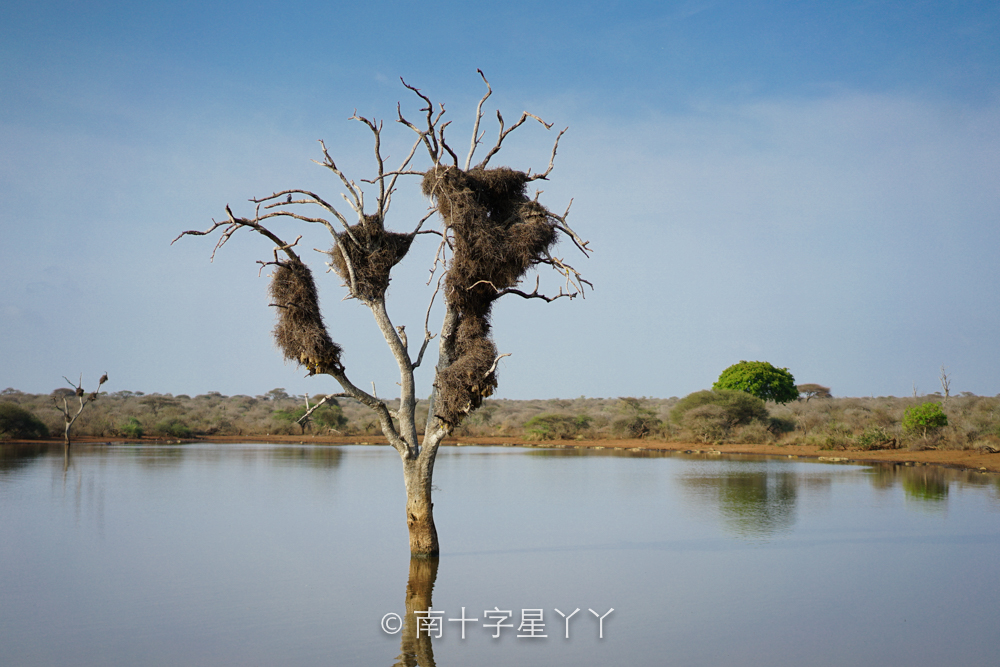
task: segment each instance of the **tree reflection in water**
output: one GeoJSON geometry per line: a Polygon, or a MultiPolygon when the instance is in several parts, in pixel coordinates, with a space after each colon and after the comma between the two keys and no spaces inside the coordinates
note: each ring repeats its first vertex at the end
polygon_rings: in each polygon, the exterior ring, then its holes
{"type": "Polygon", "coordinates": [[[761,470],[748,472],[731,472],[713,475],[690,475],[681,477],[681,483],[703,502],[717,503],[719,513],[727,526],[743,537],[769,537],[792,528],[795,521],[795,507],[799,480],[796,473],[790,471],[761,470]]]}
{"type": "Polygon", "coordinates": [[[986,477],[970,471],[953,471],[942,467],[932,466],[915,466],[884,465],[874,467],[872,475],[872,483],[876,488],[887,489],[897,484],[901,485],[908,500],[929,501],[933,503],[942,503],[947,500],[949,491],[949,480],[953,479],[959,482],[974,483],[978,477],[986,477]]]}
{"type": "Polygon", "coordinates": [[[409,572],[405,598],[405,614],[401,636],[401,652],[394,667],[435,667],[431,636],[426,632],[418,633],[417,619],[414,612],[429,610],[432,605],[432,594],[437,575],[439,561],[438,557],[412,557],[410,561],[409,572]]]}

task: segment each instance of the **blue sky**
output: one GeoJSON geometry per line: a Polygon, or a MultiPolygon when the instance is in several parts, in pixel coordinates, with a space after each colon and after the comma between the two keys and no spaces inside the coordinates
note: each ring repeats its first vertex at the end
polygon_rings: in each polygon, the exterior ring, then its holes
{"type": "MultiPolygon", "coordinates": [[[[483,69],[495,89],[485,109],[513,119],[526,109],[567,131],[541,201],[559,212],[574,198],[570,221],[595,249],[589,260],[561,246],[597,288],[583,300],[501,302],[495,310],[495,340],[502,353],[498,397],[679,396],[708,387],[732,362],[761,359],[790,369],[798,381],[826,384],[840,397],[935,392],[942,363],[952,376],[953,392],[1000,393],[1000,267],[1000,7],[994,2],[603,2],[407,3],[9,2],[0,7],[0,343],[0,386],[45,393],[83,372],[86,387],[107,370],[110,391],[259,394],[278,386],[295,393],[335,391],[330,378],[310,378],[282,361],[270,338],[273,317],[255,261],[271,254],[263,238],[236,237],[209,263],[213,241],[190,238],[168,245],[182,230],[206,228],[230,203],[238,214],[251,214],[247,198],[301,186],[339,200],[337,184],[315,163],[320,138],[354,180],[372,176],[371,137],[351,113],[386,119],[384,151],[399,158],[409,147],[409,130],[393,123],[397,101],[415,119],[418,107],[399,76],[447,106],[453,146],[467,147],[483,69]]],[[[398,376],[367,310],[350,300],[313,252],[330,333],[346,348],[345,363],[354,382],[392,396],[398,376]]],[[[431,241],[409,253],[390,287],[390,315],[410,331],[420,331],[429,291],[423,285],[435,249],[431,241]]],[[[527,124],[508,140],[498,162],[518,169],[545,168],[555,133],[527,124]]],[[[402,184],[388,223],[409,230],[427,207],[411,180],[402,184]]],[[[281,228],[308,248],[330,246],[321,229],[281,228]]],[[[431,387],[430,363],[419,376],[423,394],[431,387]]],[[[542,275],[542,284],[557,290],[558,277],[542,275]]]]}

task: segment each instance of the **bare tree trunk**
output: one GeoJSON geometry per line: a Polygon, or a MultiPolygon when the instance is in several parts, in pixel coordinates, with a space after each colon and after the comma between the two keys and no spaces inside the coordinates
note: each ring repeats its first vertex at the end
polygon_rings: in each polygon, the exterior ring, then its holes
{"type": "Polygon", "coordinates": [[[404,478],[407,495],[407,503],[406,514],[411,556],[418,558],[436,557],[440,552],[437,533],[433,517],[432,486],[433,460],[419,455],[416,459],[404,460],[404,478]]]}

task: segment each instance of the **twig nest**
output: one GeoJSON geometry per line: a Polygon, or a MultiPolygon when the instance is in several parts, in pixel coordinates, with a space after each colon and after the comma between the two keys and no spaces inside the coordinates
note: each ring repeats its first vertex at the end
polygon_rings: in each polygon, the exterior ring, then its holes
{"type": "Polygon", "coordinates": [[[436,407],[436,415],[447,424],[456,425],[487,396],[491,395],[497,386],[496,373],[490,371],[496,357],[496,349],[489,336],[491,306],[504,290],[514,287],[531,267],[544,258],[556,240],[556,224],[545,207],[525,195],[529,175],[506,167],[464,170],[439,165],[423,174],[422,192],[434,200],[452,241],[452,258],[445,283],[446,298],[457,309],[459,319],[455,345],[456,358],[451,367],[438,374],[437,385],[440,399],[436,407]]]}
{"type": "Polygon", "coordinates": [[[349,231],[339,233],[337,244],[329,251],[332,268],[352,291],[352,295],[365,301],[372,301],[384,298],[390,279],[391,269],[408,253],[414,235],[386,231],[381,219],[375,215],[367,215],[365,220],[349,227],[349,231]],[[350,268],[344,256],[345,250],[350,261],[350,268]],[[352,286],[351,269],[354,273],[352,286]]]}
{"type": "Polygon", "coordinates": [[[279,262],[271,278],[269,293],[278,312],[278,319],[273,331],[275,342],[282,351],[284,357],[308,369],[311,374],[343,370],[340,361],[341,347],[332,341],[324,324],[319,305],[317,292],[311,270],[298,259],[279,262]]]}

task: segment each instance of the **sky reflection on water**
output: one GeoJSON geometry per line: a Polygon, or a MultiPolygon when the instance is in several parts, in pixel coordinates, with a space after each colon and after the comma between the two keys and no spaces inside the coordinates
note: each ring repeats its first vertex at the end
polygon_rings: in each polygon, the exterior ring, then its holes
{"type": "Polygon", "coordinates": [[[1000,545],[1000,505],[997,476],[929,467],[827,465],[798,461],[596,451],[469,447],[443,449],[435,473],[435,511],[444,552],[433,575],[414,575],[407,550],[402,477],[396,454],[388,448],[249,445],[189,445],[166,447],[80,447],[66,460],[62,448],[0,449],[0,643],[4,664],[393,665],[407,648],[404,636],[383,633],[378,622],[389,612],[405,616],[407,601],[429,599],[451,619],[464,607],[476,619],[462,641],[458,624],[444,622],[443,636],[410,651],[421,664],[676,665],[852,665],[993,664],[998,583],[988,573],[1000,545]],[[548,638],[516,638],[517,618],[524,609],[543,609],[548,638]],[[515,615],[515,626],[494,640],[480,622],[495,607],[515,615]],[[566,641],[560,615],[577,609],[566,641]],[[600,640],[596,616],[612,608],[600,640]]]}

